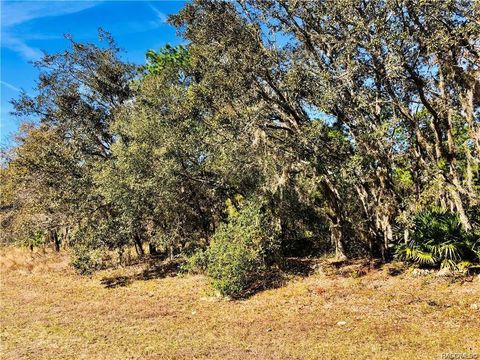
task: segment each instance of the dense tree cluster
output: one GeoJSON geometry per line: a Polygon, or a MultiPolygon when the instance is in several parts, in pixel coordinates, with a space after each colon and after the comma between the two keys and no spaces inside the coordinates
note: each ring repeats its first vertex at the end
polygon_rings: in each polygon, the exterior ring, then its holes
{"type": "Polygon", "coordinates": [[[335,252],[337,257],[369,256],[387,260],[395,256],[424,264],[453,267],[472,266],[480,260],[480,10],[478,2],[466,0],[423,1],[397,0],[352,1],[256,0],[221,1],[197,0],[169,19],[189,45],[147,52],[147,65],[138,67],[119,61],[119,50],[108,34],[100,33],[108,47],[73,42],[70,51],[46,56],[36,64],[41,71],[36,97],[24,95],[14,102],[17,115],[38,125],[24,126],[15,147],[9,150],[2,171],[1,221],[4,228],[3,241],[68,241],[82,268],[101,266],[102,260],[91,256],[102,250],[118,250],[120,256],[126,247],[135,246],[140,257],[147,243],[152,255],[191,257],[191,266],[205,270],[224,293],[238,293],[286,256],[335,252]]]}

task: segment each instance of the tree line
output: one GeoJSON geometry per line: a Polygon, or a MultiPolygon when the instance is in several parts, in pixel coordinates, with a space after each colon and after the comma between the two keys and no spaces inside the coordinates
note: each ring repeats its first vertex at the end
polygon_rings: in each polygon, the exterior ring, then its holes
{"type": "Polygon", "coordinates": [[[99,31],[102,45],[79,43],[69,36],[70,48],[58,54],[47,54],[35,64],[40,71],[35,95],[23,94],[13,102],[16,115],[25,121],[13,147],[5,152],[1,172],[1,204],[2,242],[35,244],[69,242],[75,267],[86,273],[104,265],[104,252],[115,250],[121,258],[126,248],[134,246],[139,256],[156,256],[188,258],[188,269],[206,272],[224,294],[238,294],[256,279],[263,278],[287,256],[305,256],[334,252],[337,258],[368,257],[389,261],[394,257],[429,267],[478,268],[480,254],[480,3],[466,0],[422,1],[401,0],[343,1],[236,0],[230,1],[196,0],[168,19],[188,45],[147,51],[146,64],[139,66],[121,61],[121,51],[108,33],[99,31]]]}

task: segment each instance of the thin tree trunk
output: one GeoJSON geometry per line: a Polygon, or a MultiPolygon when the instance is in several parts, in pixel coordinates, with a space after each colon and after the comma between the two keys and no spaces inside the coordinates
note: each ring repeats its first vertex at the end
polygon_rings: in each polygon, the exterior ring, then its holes
{"type": "Polygon", "coordinates": [[[54,246],[54,250],[57,252],[61,251],[60,250],[60,240],[56,229],[52,229],[54,230],[50,230],[50,235],[51,239],[53,242],[54,246]]]}
{"type": "Polygon", "coordinates": [[[150,242],[149,243],[148,245],[149,249],[149,254],[153,256],[157,255],[158,254],[155,244],[154,244],[150,242]]]}
{"type": "Polygon", "coordinates": [[[145,253],[143,249],[142,242],[140,236],[137,234],[135,234],[134,237],[134,241],[135,249],[137,253],[138,257],[142,258],[143,256],[144,258],[145,253]]]}
{"type": "Polygon", "coordinates": [[[465,147],[466,159],[467,163],[466,172],[466,182],[467,192],[469,196],[469,200],[472,202],[476,200],[477,196],[476,197],[473,182],[474,174],[473,176],[472,162],[474,161],[471,154],[470,150],[467,145],[465,147]]]}
{"type": "Polygon", "coordinates": [[[383,259],[384,261],[390,256],[389,251],[389,246],[393,239],[393,232],[389,217],[385,214],[383,217],[383,232],[384,238],[383,249],[384,247],[383,255],[383,259]]]}
{"type": "Polygon", "coordinates": [[[451,197],[456,209],[456,211],[459,217],[459,219],[463,227],[466,231],[470,231],[472,228],[468,217],[464,208],[460,194],[456,189],[452,187],[450,191],[451,197]]]}
{"type": "Polygon", "coordinates": [[[338,191],[334,188],[333,184],[332,184],[325,175],[322,185],[327,196],[328,200],[330,213],[328,215],[330,221],[330,225],[331,239],[332,243],[335,247],[336,258],[339,260],[344,260],[347,258],[344,245],[343,222],[342,215],[339,202],[340,202],[338,191]]]}
{"type": "Polygon", "coordinates": [[[335,222],[332,222],[331,231],[331,235],[332,243],[334,244],[335,248],[335,258],[338,260],[343,261],[347,259],[345,252],[343,241],[343,234],[341,222],[336,219],[335,222]]]}

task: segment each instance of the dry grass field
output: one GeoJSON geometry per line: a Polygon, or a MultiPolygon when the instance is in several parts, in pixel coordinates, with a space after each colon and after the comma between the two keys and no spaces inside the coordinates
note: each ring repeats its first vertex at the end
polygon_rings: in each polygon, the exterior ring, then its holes
{"type": "Polygon", "coordinates": [[[0,249],[1,303],[0,315],[2,359],[307,359],[441,359],[443,353],[480,354],[480,277],[455,280],[431,276],[413,277],[408,271],[392,276],[392,266],[369,270],[348,267],[340,269],[320,265],[311,276],[293,276],[281,287],[264,291],[245,300],[231,301],[214,296],[203,276],[170,276],[159,271],[150,271],[140,266],[100,272],[91,277],[79,277],[69,268],[67,254],[33,253],[16,249],[0,249]]]}

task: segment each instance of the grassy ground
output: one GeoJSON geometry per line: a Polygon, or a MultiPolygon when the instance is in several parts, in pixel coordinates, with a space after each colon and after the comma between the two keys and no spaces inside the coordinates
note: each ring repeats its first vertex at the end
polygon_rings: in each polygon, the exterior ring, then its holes
{"type": "Polygon", "coordinates": [[[336,269],[322,265],[309,277],[294,276],[282,287],[262,292],[246,300],[230,301],[214,297],[203,276],[162,277],[162,273],[136,267],[101,272],[90,278],[77,276],[69,269],[66,254],[38,253],[32,255],[20,250],[0,249],[1,302],[0,317],[2,359],[188,359],[197,358],[220,359],[440,359],[443,353],[480,353],[480,277],[475,277],[462,282],[430,276],[414,277],[407,272],[392,277],[388,268],[370,270],[351,268],[336,269]]]}

